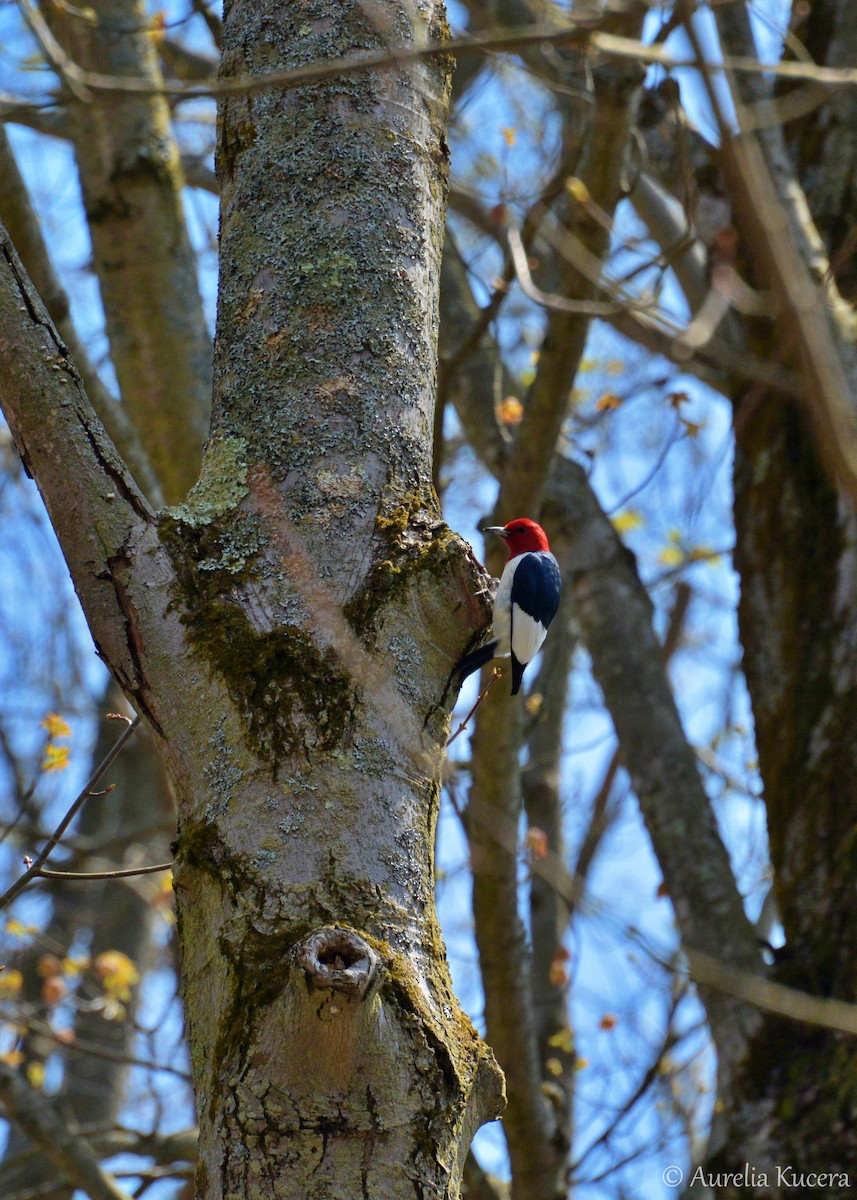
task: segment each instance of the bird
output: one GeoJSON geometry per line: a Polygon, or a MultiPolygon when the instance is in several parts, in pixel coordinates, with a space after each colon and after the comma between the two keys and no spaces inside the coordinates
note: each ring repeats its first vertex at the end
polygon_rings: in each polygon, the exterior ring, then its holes
{"type": "Polygon", "coordinates": [[[519,693],[524,670],[544,643],[548,628],[558,609],[561,585],[560,571],[544,530],[535,522],[526,518],[518,518],[503,526],[486,527],[483,532],[496,534],[506,541],[508,556],[493,602],[493,640],[465,655],[456,669],[460,682],[494,658],[512,657],[512,696],[519,693]]]}

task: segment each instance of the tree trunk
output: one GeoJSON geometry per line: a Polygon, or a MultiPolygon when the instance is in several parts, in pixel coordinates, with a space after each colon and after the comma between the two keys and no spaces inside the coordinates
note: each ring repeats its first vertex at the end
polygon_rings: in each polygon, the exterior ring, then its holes
{"type": "MultiPolygon", "coordinates": [[[[158,736],[176,788],[178,811],[176,890],[183,958],[183,991],[200,1122],[200,1198],[455,1196],[473,1130],[500,1111],[502,1087],[498,1068],[454,999],[434,908],[433,844],[448,713],[442,701],[451,668],[487,612],[472,596],[483,582],[465,545],[441,521],[431,479],[438,285],[446,169],[444,136],[449,62],[440,57],[288,90],[261,90],[225,99],[220,110],[221,266],[212,431],[199,480],[184,503],[154,516],[123,469],[88,406],[77,377],[11,251],[6,249],[0,345],[10,369],[1,390],[22,457],[44,494],[101,653],[158,736]]],[[[383,29],[377,12],[315,3],[298,11],[267,3],[225,6],[223,78],[248,77],[385,43],[443,37],[443,9],[390,6],[383,29]]]]}

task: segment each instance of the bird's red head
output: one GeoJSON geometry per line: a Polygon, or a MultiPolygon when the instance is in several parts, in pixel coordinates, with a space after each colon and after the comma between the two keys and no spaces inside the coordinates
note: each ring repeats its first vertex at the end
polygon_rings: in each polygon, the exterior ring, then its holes
{"type": "Polygon", "coordinates": [[[509,560],[527,552],[546,551],[550,549],[547,537],[543,529],[535,522],[526,518],[520,518],[512,521],[503,527],[486,527],[485,532],[492,532],[497,534],[505,540],[507,546],[509,560]]]}

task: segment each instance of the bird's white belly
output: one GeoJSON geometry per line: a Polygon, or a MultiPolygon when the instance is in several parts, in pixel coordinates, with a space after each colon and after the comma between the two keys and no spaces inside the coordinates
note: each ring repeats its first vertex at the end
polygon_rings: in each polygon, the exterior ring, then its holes
{"type": "Polygon", "coordinates": [[[518,604],[512,606],[511,599],[512,587],[515,573],[522,560],[522,556],[508,562],[505,567],[495,596],[493,610],[493,622],[494,636],[497,643],[495,657],[508,657],[513,649],[518,661],[523,664],[529,663],[543,644],[547,631],[544,625],[522,610],[518,604]]]}

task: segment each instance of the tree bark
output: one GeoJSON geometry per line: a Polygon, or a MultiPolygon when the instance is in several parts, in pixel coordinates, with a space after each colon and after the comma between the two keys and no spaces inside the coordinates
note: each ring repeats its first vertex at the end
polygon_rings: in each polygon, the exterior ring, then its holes
{"type": "MultiPolygon", "coordinates": [[[[320,1197],[334,1192],[388,1200],[420,1193],[455,1197],[472,1132],[500,1110],[502,1087],[496,1064],[454,999],[434,909],[433,844],[448,713],[440,704],[451,669],[486,615],[472,556],[440,520],[431,478],[438,283],[445,186],[444,124],[450,64],[442,57],[288,91],[231,98],[221,106],[218,163],[222,181],[222,245],[213,426],[201,477],[184,502],[154,518],[117,461],[69,365],[50,370],[61,348],[10,251],[0,348],[14,367],[1,390],[18,443],[48,503],[102,655],[156,732],[174,782],[179,814],[176,889],[183,957],[183,991],[200,1121],[199,1197],[320,1197]],[[79,512],[64,512],[59,448],[64,472],[78,476],[79,512]],[[48,443],[36,434],[46,410],[55,413],[48,443]],[[42,367],[25,379],[23,361],[41,363],[42,367]]],[[[413,41],[444,36],[442,9],[391,8],[389,32],[359,11],[319,3],[298,13],[268,3],[226,6],[223,75],[241,76],[383,44],[388,32],[413,41]]]]}

